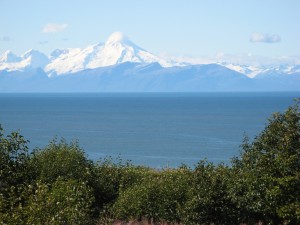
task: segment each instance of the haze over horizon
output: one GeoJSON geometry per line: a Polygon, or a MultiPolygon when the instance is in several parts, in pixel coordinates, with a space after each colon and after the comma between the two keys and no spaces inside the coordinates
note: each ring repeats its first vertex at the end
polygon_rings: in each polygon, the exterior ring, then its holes
{"type": "Polygon", "coordinates": [[[0,19],[1,30],[0,35],[0,55],[8,49],[20,55],[30,49],[35,49],[48,54],[56,48],[83,48],[89,45],[105,41],[110,34],[116,31],[121,31],[138,45],[159,56],[166,58],[179,59],[199,63],[211,62],[217,59],[243,63],[274,63],[278,62],[300,64],[300,30],[293,25],[300,20],[300,2],[296,0],[280,1],[256,1],[241,2],[234,0],[224,2],[216,0],[210,1],[165,1],[161,2],[156,0],[150,2],[132,1],[127,2],[115,0],[111,1],[57,1],[30,1],[0,0],[0,6],[1,10],[0,19]]]}

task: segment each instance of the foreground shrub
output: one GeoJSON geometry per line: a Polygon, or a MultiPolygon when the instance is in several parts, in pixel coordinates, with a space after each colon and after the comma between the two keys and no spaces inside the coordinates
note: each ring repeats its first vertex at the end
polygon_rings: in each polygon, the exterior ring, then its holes
{"type": "Polygon", "coordinates": [[[13,132],[5,136],[2,128],[0,124],[0,224],[24,224],[24,220],[25,218],[23,208],[26,200],[23,195],[23,191],[26,186],[32,181],[32,169],[29,162],[30,157],[27,145],[28,141],[24,139],[24,137],[17,132],[13,132]]]}
{"type": "Polygon", "coordinates": [[[31,159],[31,163],[36,173],[36,179],[40,180],[46,183],[50,183],[55,182],[58,178],[67,179],[86,181],[91,180],[92,162],[87,159],[83,150],[79,146],[77,142],[67,143],[63,138],[59,143],[55,139],[47,145],[44,149],[36,149],[33,153],[33,155],[31,159]]]}
{"type": "Polygon", "coordinates": [[[188,191],[188,198],[182,210],[182,216],[181,218],[184,224],[222,224],[227,225],[237,224],[237,207],[232,201],[229,194],[228,189],[228,183],[230,179],[230,169],[223,165],[215,166],[212,164],[204,161],[200,161],[193,172],[192,183],[191,187],[188,191]]]}
{"type": "Polygon", "coordinates": [[[30,178],[30,173],[31,169],[28,163],[29,162],[28,141],[24,139],[24,137],[17,132],[13,132],[6,137],[0,124],[0,193],[3,193],[5,188],[10,188],[10,186],[21,184],[25,182],[29,182],[30,178]]]}
{"type": "Polygon", "coordinates": [[[132,165],[129,161],[124,161],[119,158],[114,160],[111,158],[105,158],[97,163],[95,167],[95,175],[94,180],[97,184],[98,195],[99,201],[103,202],[104,205],[113,203],[119,195],[119,193],[136,184],[140,184],[142,180],[148,177],[151,172],[152,174],[152,169],[145,167],[132,165]]]}
{"type": "Polygon", "coordinates": [[[33,187],[29,187],[29,191],[31,190],[34,192],[30,196],[28,200],[28,204],[25,209],[27,216],[27,224],[92,224],[91,217],[92,219],[92,212],[91,207],[94,201],[93,193],[91,189],[86,184],[86,183],[73,180],[58,180],[51,185],[47,185],[42,183],[38,183],[33,187]]]}
{"type": "Polygon", "coordinates": [[[19,185],[15,186],[11,186],[0,192],[0,224],[16,224],[21,225],[26,224],[26,214],[24,208],[24,207],[26,203],[26,198],[27,196],[25,191],[26,187],[25,185],[19,185]]]}
{"type": "Polygon", "coordinates": [[[181,206],[186,199],[186,191],[190,185],[190,170],[184,167],[176,170],[153,171],[151,175],[149,174],[141,183],[137,183],[133,186],[121,191],[117,200],[112,208],[113,214],[115,218],[127,220],[130,219],[136,219],[140,220],[144,218],[149,220],[175,222],[180,221],[179,211],[181,206]]]}
{"type": "Polygon", "coordinates": [[[233,162],[233,170],[234,178],[231,192],[233,200],[239,205],[241,217],[245,222],[250,221],[254,218],[256,221],[260,220],[270,224],[278,224],[284,221],[290,224],[300,224],[300,128],[300,119],[299,102],[293,106],[289,107],[285,113],[277,113],[273,115],[266,127],[255,139],[251,144],[246,138],[242,146],[244,147],[240,158],[236,158],[233,162]]]}
{"type": "Polygon", "coordinates": [[[94,212],[93,217],[97,217],[105,202],[103,202],[103,196],[105,192],[102,186],[100,186],[98,180],[103,180],[100,178],[98,179],[98,174],[97,174],[95,165],[92,161],[87,159],[85,153],[79,146],[77,142],[67,143],[63,138],[59,142],[56,140],[51,141],[45,148],[41,149],[36,149],[33,153],[30,161],[33,168],[34,168],[36,180],[43,183],[50,184],[50,185],[54,183],[58,180],[72,180],[80,182],[84,182],[91,190],[95,199],[92,206],[94,212]]]}

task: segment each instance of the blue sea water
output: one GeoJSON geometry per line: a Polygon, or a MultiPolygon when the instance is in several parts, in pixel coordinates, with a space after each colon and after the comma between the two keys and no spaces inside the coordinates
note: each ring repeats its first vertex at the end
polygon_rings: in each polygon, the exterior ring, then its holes
{"type": "Polygon", "coordinates": [[[168,166],[175,167],[183,163],[193,167],[200,159],[208,158],[206,160],[216,163],[222,162],[229,163],[231,158],[239,154],[239,146],[242,142],[244,134],[252,138],[264,129],[265,124],[272,113],[278,111],[283,112],[288,106],[293,104],[293,99],[300,97],[300,93],[98,93],[94,94],[0,94],[0,122],[7,133],[18,130],[29,140],[31,148],[45,146],[55,137],[63,137],[69,141],[78,140],[80,145],[85,151],[90,159],[96,160],[107,156],[120,157],[126,160],[131,160],[135,164],[160,168],[168,166]]]}

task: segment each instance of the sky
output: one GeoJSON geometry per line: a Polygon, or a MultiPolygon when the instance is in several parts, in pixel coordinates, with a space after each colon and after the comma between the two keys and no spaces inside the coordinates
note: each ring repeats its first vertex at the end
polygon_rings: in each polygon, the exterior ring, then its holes
{"type": "Polygon", "coordinates": [[[168,56],[193,58],[210,57],[221,57],[226,56],[235,58],[242,57],[260,56],[260,61],[269,58],[300,57],[300,30],[299,26],[300,16],[300,0],[187,0],[76,0],[0,0],[0,54],[9,49],[19,55],[30,49],[35,49],[49,54],[56,48],[79,48],[105,41],[111,33],[118,31],[122,32],[139,46],[155,54],[168,56]]]}

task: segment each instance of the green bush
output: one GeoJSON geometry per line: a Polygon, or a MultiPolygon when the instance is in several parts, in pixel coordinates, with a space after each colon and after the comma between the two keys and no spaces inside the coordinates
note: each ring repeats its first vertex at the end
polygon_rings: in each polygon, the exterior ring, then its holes
{"type": "Polygon", "coordinates": [[[17,185],[26,182],[30,179],[30,169],[28,164],[29,158],[28,146],[27,145],[28,141],[24,139],[24,137],[17,132],[13,132],[6,137],[0,124],[0,191],[3,192],[3,189],[8,188],[13,185],[17,185]]]}
{"type": "Polygon", "coordinates": [[[233,174],[235,174],[231,191],[232,197],[241,209],[241,216],[245,221],[249,221],[253,219],[264,221],[271,224],[278,224],[284,221],[294,224],[300,224],[299,208],[300,196],[300,120],[299,102],[293,106],[289,107],[285,113],[275,113],[265,128],[255,139],[251,144],[246,138],[242,146],[243,150],[240,158],[236,158],[233,162],[233,174]]]}
{"type": "Polygon", "coordinates": [[[24,139],[24,137],[17,132],[13,132],[5,137],[2,127],[0,125],[0,224],[24,224],[24,218],[23,207],[25,203],[25,199],[23,195],[23,191],[27,184],[32,181],[32,170],[29,165],[29,161],[30,157],[27,145],[28,141],[24,139]]]}
{"type": "Polygon", "coordinates": [[[192,185],[188,193],[188,198],[184,206],[182,211],[182,215],[181,220],[186,224],[222,224],[226,225],[237,224],[237,207],[232,201],[228,192],[228,186],[230,179],[230,169],[223,165],[215,166],[211,163],[207,163],[206,161],[200,161],[195,168],[192,179],[192,185]]]}
{"type": "Polygon", "coordinates": [[[110,204],[114,202],[117,198],[120,191],[125,190],[135,184],[140,183],[142,179],[144,179],[151,170],[147,167],[135,166],[130,163],[131,162],[125,161],[125,162],[118,158],[114,160],[111,158],[105,158],[97,163],[95,167],[95,174],[94,181],[96,184],[98,192],[97,196],[98,200],[104,204],[110,204]]]}
{"type": "Polygon", "coordinates": [[[36,179],[46,183],[52,183],[58,179],[70,179],[84,181],[89,181],[93,178],[91,176],[93,163],[87,159],[83,150],[79,146],[77,142],[71,142],[69,145],[63,138],[59,143],[55,139],[48,145],[43,149],[36,149],[33,153],[31,160],[31,164],[36,174],[36,179]]]}
{"type": "Polygon", "coordinates": [[[180,221],[179,213],[181,205],[182,205],[186,198],[186,192],[189,187],[190,181],[190,170],[184,167],[176,170],[153,171],[146,176],[142,181],[120,192],[117,200],[112,209],[114,217],[118,219],[139,219],[137,220],[145,219],[157,221],[163,221],[176,222],[180,221]]]}
{"type": "Polygon", "coordinates": [[[94,201],[93,193],[90,187],[88,187],[86,183],[74,180],[56,180],[51,186],[41,183],[37,183],[33,189],[34,193],[30,196],[28,200],[28,204],[25,209],[27,216],[27,224],[41,224],[39,225],[48,224],[68,224],[72,225],[87,224],[92,224],[92,212],[91,207],[94,201]]]}
{"type": "Polygon", "coordinates": [[[26,204],[26,197],[27,197],[25,189],[26,189],[26,185],[20,185],[20,184],[16,186],[11,186],[0,192],[0,224],[13,224],[23,225],[27,224],[26,221],[26,217],[24,207],[26,204]]]}
{"type": "Polygon", "coordinates": [[[34,168],[36,180],[40,182],[48,184],[52,184],[58,180],[75,180],[79,182],[85,182],[92,191],[94,196],[95,200],[92,206],[94,214],[93,217],[98,216],[100,210],[102,209],[105,202],[103,202],[103,196],[105,192],[102,191],[102,187],[98,183],[98,178],[96,169],[95,165],[92,161],[87,159],[85,153],[79,146],[77,142],[67,143],[63,138],[59,142],[56,140],[51,141],[45,148],[41,149],[36,149],[33,153],[30,161],[33,168],[34,168]]]}

